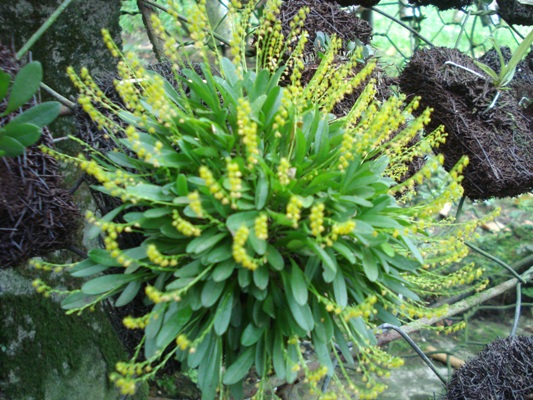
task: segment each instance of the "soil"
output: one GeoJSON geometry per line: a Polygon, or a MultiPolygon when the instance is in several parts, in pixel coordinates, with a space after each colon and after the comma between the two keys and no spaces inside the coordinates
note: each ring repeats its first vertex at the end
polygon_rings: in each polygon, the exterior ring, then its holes
{"type": "Polygon", "coordinates": [[[420,111],[427,107],[433,108],[431,122],[428,126],[429,132],[443,124],[448,134],[447,142],[438,149],[445,155],[445,168],[450,170],[463,155],[468,155],[470,163],[464,172],[463,184],[465,195],[473,199],[514,196],[527,192],[533,188],[533,133],[530,128],[530,121],[511,93],[502,90],[494,107],[489,107],[498,93],[489,80],[481,77],[481,71],[468,56],[454,49],[436,47],[417,51],[400,76],[400,87],[408,96],[421,96],[421,104],[420,111]],[[474,71],[474,73],[446,62],[451,62],[474,71]]]}
{"type": "MultiPolygon", "coordinates": [[[[58,163],[51,157],[41,152],[38,146],[42,144],[53,148],[51,132],[45,128],[38,143],[26,149],[25,154],[14,158],[4,157],[0,159],[0,268],[18,265],[31,257],[42,255],[53,250],[63,249],[69,245],[77,226],[78,212],[70,193],[62,188],[62,179],[58,171],[58,163]]],[[[16,74],[19,68],[11,51],[0,45],[0,68],[12,75],[16,74]]],[[[19,113],[15,112],[0,118],[0,127],[8,123],[19,113]]],[[[23,112],[38,103],[34,99],[22,106],[19,112],[23,112]]],[[[0,103],[0,113],[7,107],[7,99],[0,103]]]]}

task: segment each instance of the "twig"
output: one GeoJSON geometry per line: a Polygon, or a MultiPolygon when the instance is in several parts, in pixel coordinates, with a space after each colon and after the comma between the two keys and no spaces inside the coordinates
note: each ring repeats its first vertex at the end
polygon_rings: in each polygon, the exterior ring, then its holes
{"type": "Polygon", "coordinates": [[[516,296],[517,294],[515,312],[512,330],[511,331],[510,336],[515,336],[518,325],[521,309],[521,284],[519,281],[516,286],[516,296]]]}
{"type": "Polygon", "coordinates": [[[69,100],[54,90],[44,83],[40,82],[40,87],[52,96],[61,103],[72,111],[74,111],[76,107],[75,103],[69,100]]]}
{"type": "Polygon", "coordinates": [[[30,38],[22,48],[16,53],[15,57],[18,62],[29,50],[35,43],[45,32],[55,21],[59,16],[73,0],[65,0],[50,16],[43,24],[30,38]]]}
{"type": "Polygon", "coordinates": [[[419,32],[407,25],[405,23],[398,19],[380,10],[376,7],[370,7],[371,10],[376,12],[390,19],[412,33],[417,37],[428,44],[432,47],[435,47],[433,43],[420,34],[419,32]]]}
{"type": "Polygon", "coordinates": [[[379,326],[380,329],[389,330],[391,329],[397,332],[397,334],[401,335],[415,351],[419,356],[428,366],[442,382],[445,386],[447,384],[446,380],[437,370],[433,364],[420,348],[416,344],[408,335],[406,332],[399,327],[386,323],[379,326]]]}
{"type": "Polygon", "coordinates": [[[526,282],[512,267],[503,261],[496,257],[488,253],[469,242],[465,242],[466,247],[467,246],[476,252],[493,261],[503,267],[522,283],[525,284],[526,282]]]}
{"type": "MultiPolygon", "coordinates": [[[[448,311],[445,315],[432,317],[433,318],[422,318],[402,326],[403,331],[409,334],[420,330],[427,326],[432,325],[438,322],[465,311],[475,306],[491,299],[499,295],[516,286],[519,280],[515,278],[513,278],[494,287],[472,296],[469,298],[451,305],[448,311]]],[[[400,334],[396,332],[388,332],[377,335],[377,345],[382,346],[400,338],[400,334]]],[[[526,280],[531,278],[533,275],[533,268],[531,268],[520,277],[526,280]]]]}

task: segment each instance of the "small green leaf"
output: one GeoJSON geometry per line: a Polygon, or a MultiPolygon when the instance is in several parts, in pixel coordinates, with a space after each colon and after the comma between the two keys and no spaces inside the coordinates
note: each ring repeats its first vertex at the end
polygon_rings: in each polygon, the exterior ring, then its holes
{"type": "Polygon", "coordinates": [[[252,365],[255,358],[255,346],[250,346],[241,352],[235,361],[229,366],[224,375],[223,380],[224,385],[231,385],[241,381],[248,372],[252,365]]]}
{"type": "Polygon", "coordinates": [[[267,246],[267,250],[266,254],[268,263],[276,270],[279,271],[283,270],[284,266],[284,260],[280,252],[273,246],[269,244],[267,246]]]}
{"type": "Polygon", "coordinates": [[[10,79],[11,79],[9,74],[5,72],[0,69],[0,101],[2,101],[5,97],[7,93],[10,83],[10,79]]]}
{"type": "Polygon", "coordinates": [[[220,282],[225,280],[229,278],[232,274],[236,266],[236,264],[234,260],[233,259],[229,259],[217,265],[213,271],[212,275],[212,279],[217,282],[220,282]]]}
{"type": "Polygon", "coordinates": [[[334,256],[333,257],[327,252],[315,241],[311,239],[306,239],[309,246],[318,256],[322,260],[324,269],[323,274],[324,279],[327,283],[331,283],[334,279],[336,275],[337,271],[337,265],[336,260],[334,256]]]}
{"type": "Polygon", "coordinates": [[[30,100],[37,91],[42,79],[42,67],[39,61],[34,61],[25,65],[18,73],[15,78],[10,94],[5,114],[6,115],[20,107],[30,100]]]}
{"type": "Polygon", "coordinates": [[[97,295],[90,295],[80,292],[76,292],[69,294],[66,298],[62,300],[61,305],[62,309],[68,310],[82,308],[92,303],[99,298],[97,295]]]}
{"type": "Polygon", "coordinates": [[[87,282],[81,287],[81,291],[86,294],[91,295],[96,295],[104,293],[115,290],[126,284],[140,278],[136,275],[111,274],[110,275],[106,275],[95,278],[87,282]]]}
{"type": "Polygon", "coordinates": [[[10,124],[18,124],[29,123],[37,126],[41,128],[49,124],[55,120],[59,114],[61,107],[60,103],[53,101],[45,102],[37,105],[17,116],[12,120],[11,120],[10,124]]]}
{"type": "Polygon", "coordinates": [[[267,267],[263,265],[260,266],[260,267],[253,271],[253,277],[255,285],[261,290],[265,290],[267,288],[269,280],[269,272],[267,267]]]}
{"type": "Polygon", "coordinates": [[[269,182],[264,173],[260,168],[259,173],[258,180],[255,195],[255,206],[257,210],[262,210],[265,205],[268,197],[269,191],[269,182]]]}
{"type": "Polygon", "coordinates": [[[366,277],[372,282],[376,281],[379,275],[379,270],[376,258],[374,256],[369,250],[363,248],[363,267],[366,277]]]}
{"type": "Polygon", "coordinates": [[[216,303],[223,291],[225,287],[226,283],[225,281],[219,282],[212,280],[208,280],[204,286],[201,293],[201,301],[203,306],[207,308],[210,307],[216,303]]]}
{"type": "Polygon", "coordinates": [[[291,269],[289,273],[290,275],[290,287],[292,291],[292,294],[295,300],[298,304],[303,305],[307,303],[308,299],[308,291],[307,282],[305,277],[302,271],[295,261],[291,257],[291,269]]]}
{"type": "Polygon", "coordinates": [[[226,237],[227,237],[227,233],[212,234],[217,231],[211,231],[201,235],[201,236],[194,239],[187,245],[186,252],[189,253],[199,254],[211,248],[226,237]]]}
{"type": "Polygon", "coordinates": [[[183,174],[179,174],[178,178],[176,181],[176,186],[177,194],[180,196],[187,196],[189,193],[187,179],[185,175],[183,174]]]}
{"type": "Polygon", "coordinates": [[[155,202],[169,202],[173,200],[173,196],[164,193],[163,188],[157,185],[140,183],[134,186],[128,186],[128,194],[132,195],[139,198],[155,202]]]}
{"type": "Polygon", "coordinates": [[[244,211],[246,212],[241,212],[233,214],[227,218],[226,225],[231,233],[234,235],[237,230],[243,225],[250,228],[254,225],[255,220],[259,214],[257,211],[244,211]]]}
{"type": "Polygon", "coordinates": [[[348,297],[345,279],[343,272],[339,270],[333,282],[333,291],[336,303],[342,308],[346,307],[348,303],[348,297]]]}
{"type": "Polygon", "coordinates": [[[229,287],[226,291],[226,293],[223,298],[219,303],[217,309],[214,322],[214,329],[217,335],[222,336],[227,330],[230,322],[233,305],[233,298],[232,287],[229,287]]]}
{"type": "Polygon", "coordinates": [[[192,315],[192,309],[189,307],[181,307],[177,312],[170,314],[165,315],[165,319],[159,332],[156,341],[156,345],[161,349],[163,349],[174,340],[175,340],[180,332],[190,319],[192,315]]]}
{"type": "Polygon", "coordinates": [[[0,129],[0,149],[2,152],[2,154],[11,157],[15,157],[24,153],[25,147],[17,140],[9,136],[2,134],[4,133],[3,129],[0,129]]]}
{"type": "Polygon", "coordinates": [[[266,328],[266,325],[259,327],[252,322],[250,322],[244,330],[241,336],[240,342],[243,346],[247,347],[252,345],[256,343],[263,334],[266,328]]]}
{"type": "Polygon", "coordinates": [[[277,377],[283,380],[285,379],[285,375],[286,370],[285,365],[284,351],[285,347],[282,338],[281,330],[276,325],[274,333],[274,340],[272,350],[272,361],[277,377]]]}
{"type": "Polygon", "coordinates": [[[104,249],[94,249],[89,251],[88,256],[91,260],[98,264],[100,264],[113,267],[120,266],[120,264],[115,258],[110,255],[109,251],[108,251],[104,249]]]}
{"type": "Polygon", "coordinates": [[[121,307],[126,305],[130,303],[135,297],[138,293],[141,287],[141,281],[133,281],[128,284],[117,299],[114,304],[115,307],[121,307]]]}

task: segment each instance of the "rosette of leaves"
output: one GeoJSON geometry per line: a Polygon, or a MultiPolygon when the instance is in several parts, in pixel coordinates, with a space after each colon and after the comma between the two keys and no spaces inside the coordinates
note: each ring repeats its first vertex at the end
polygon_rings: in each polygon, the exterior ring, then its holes
{"type": "MultiPolygon", "coordinates": [[[[81,288],[70,293],[61,303],[68,312],[79,312],[109,298],[118,308],[140,295],[152,309],[147,315],[123,320],[128,328],[144,330],[144,336],[132,361],[120,363],[111,378],[125,394],[133,392],[138,381],[152,377],[173,356],[186,368],[196,369],[203,399],[243,397],[243,381],[251,371],[258,377],[257,398],[264,397],[272,373],[288,383],[305,374],[313,391],[324,375],[335,375],[334,359],[359,367],[367,383],[359,388],[342,368],[349,385],[340,389],[347,399],[353,391],[363,398],[375,398],[386,387],[372,375],[387,376],[388,369],[402,363],[376,347],[373,328],[383,321],[399,324],[401,320],[443,312],[426,308],[417,293],[447,291],[456,283],[474,280],[480,272],[469,266],[449,274],[446,266],[462,257],[464,246],[458,237],[469,234],[476,224],[467,227],[446,221],[448,236],[432,237],[416,233],[436,224],[430,216],[445,203],[462,195],[458,184],[461,165],[445,179],[437,196],[420,205],[401,205],[396,199],[438,168],[443,160],[435,158],[409,180],[397,183],[392,179],[413,156],[428,153],[430,140],[439,141],[443,133],[437,131],[406,152],[403,146],[428,122],[428,112],[415,119],[409,116],[417,101],[407,105],[397,96],[379,104],[373,100],[374,88],[370,82],[349,114],[337,120],[327,112],[371,72],[372,64],[354,76],[349,75],[358,56],[354,55],[346,65],[331,67],[340,43],[334,39],[313,79],[303,88],[298,79],[306,36],[301,34],[292,59],[293,73],[290,86],[280,87],[282,44],[288,40],[279,34],[279,2],[268,3],[258,29],[257,68],[249,69],[243,60],[252,2],[242,10],[232,6],[229,13],[236,26],[231,52],[234,59],[217,58],[215,67],[206,61],[194,69],[172,49],[177,39],[167,35],[155,17],[153,21],[181,84],[174,88],[157,73],[146,71],[132,55],[126,55],[118,65],[122,79],[115,83],[127,109],[109,103],[86,72],[80,77],[70,71],[74,83],[81,90],[80,103],[115,142],[116,150],[104,153],[88,148],[91,158],[54,155],[79,166],[99,182],[97,189],[122,201],[122,205],[100,219],[88,212],[88,219],[95,224],[93,235],[102,234],[106,248],[91,250],[86,260],[65,266],[72,276],[86,278],[81,288]],[[312,371],[299,345],[302,340],[310,341],[321,367],[312,371]],[[116,239],[129,234],[143,237],[139,245],[123,249],[116,239]],[[95,104],[110,110],[129,125],[125,129],[97,111],[95,104]]],[[[194,45],[207,59],[205,11],[201,2],[192,12],[194,45]]],[[[55,291],[39,280],[35,285],[43,292],[55,291]]],[[[109,47],[119,56],[119,51],[105,34],[109,47]]]]}

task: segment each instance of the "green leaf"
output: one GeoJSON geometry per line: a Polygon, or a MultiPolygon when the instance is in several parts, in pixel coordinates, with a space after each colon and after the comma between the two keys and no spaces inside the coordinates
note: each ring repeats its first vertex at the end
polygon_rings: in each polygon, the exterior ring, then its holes
{"type": "Polygon", "coordinates": [[[235,361],[229,366],[224,375],[223,380],[224,385],[231,385],[241,381],[250,369],[254,361],[255,357],[255,346],[250,346],[241,352],[235,361]]]}
{"type": "Polygon", "coordinates": [[[168,207],[159,207],[157,208],[153,208],[146,210],[143,214],[145,218],[160,218],[160,217],[168,215],[172,213],[172,208],[168,207]]]}
{"type": "Polygon", "coordinates": [[[379,270],[376,258],[374,256],[370,251],[365,248],[361,250],[363,250],[363,267],[366,277],[372,282],[376,281],[379,275],[379,270]]]}
{"type": "Polygon", "coordinates": [[[173,196],[168,194],[163,194],[163,188],[157,185],[140,183],[134,186],[128,186],[128,194],[132,195],[139,198],[155,202],[169,202],[173,200],[173,196]]]}
{"type": "Polygon", "coordinates": [[[252,345],[256,343],[263,334],[266,328],[266,324],[261,327],[259,327],[252,322],[250,322],[246,327],[242,333],[240,341],[241,345],[247,347],[252,345]]]}
{"type": "Polygon", "coordinates": [[[69,294],[66,298],[61,301],[61,307],[66,310],[82,308],[92,303],[97,300],[99,296],[94,295],[90,295],[80,292],[76,292],[69,294]]]}
{"type": "Polygon", "coordinates": [[[287,301],[293,317],[296,322],[300,327],[306,331],[312,331],[314,326],[314,320],[310,308],[307,304],[303,305],[298,304],[290,292],[286,292],[287,301]]]}
{"type": "Polygon", "coordinates": [[[225,281],[227,279],[231,276],[236,266],[236,262],[232,259],[229,259],[217,265],[213,271],[212,275],[212,279],[217,282],[225,281]]]}
{"type": "Polygon", "coordinates": [[[86,260],[83,262],[77,265],[69,271],[71,276],[79,278],[84,277],[95,275],[107,270],[112,267],[93,263],[92,264],[91,260],[86,260]],[[91,262],[90,264],[83,264],[86,261],[91,262]]]}
{"type": "Polygon", "coordinates": [[[339,270],[337,273],[335,278],[333,282],[333,290],[336,303],[342,308],[346,307],[348,303],[348,297],[345,279],[343,273],[339,270]]]}
{"type": "Polygon", "coordinates": [[[176,181],[176,186],[177,194],[180,196],[187,196],[189,193],[187,179],[185,175],[183,174],[179,174],[178,178],[176,181]]]}
{"type": "Polygon", "coordinates": [[[138,275],[111,274],[95,278],[87,282],[81,287],[81,291],[86,294],[91,295],[96,295],[108,292],[113,291],[130,282],[139,279],[138,275]]]}
{"type": "Polygon", "coordinates": [[[198,384],[202,389],[202,400],[212,400],[216,398],[216,394],[220,379],[220,367],[222,355],[221,344],[221,339],[216,340],[212,340],[211,345],[206,353],[206,356],[203,362],[198,366],[198,384]]]}
{"type": "Polygon", "coordinates": [[[225,281],[219,282],[212,280],[208,280],[202,289],[201,298],[202,305],[207,308],[210,307],[216,303],[223,291],[225,287],[226,283],[225,281]]]}
{"type": "Polygon", "coordinates": [[[259,214],[257,211],[244,211],[246,212],[241,212],[233,214],[226,219],[226,225],[233,236],[237,230],[243,225],[250,228],[254,225],[255,220],[259,214]]]}
{"type": "Polygon", "coordinates": [[[299,305],[303,305],[307,304],[308,298],[308,291],[307,282],[305,277],[302,271],[292,258],[290,259],[292,267],[289,273],[290,275],[290,286],[293,296],[295,300],[299,305]]]}
{"type": "Polygon", "coordinates": [[[4,115],[6,115],[20,107],[30,100],[37,91],[42,79],[42,67],[39,61],[34,61],[25,65],[18,73],[15,78],[10,94],[6,110],[4,115]]]}
{"type": "Polygon", "coordinates": [[[41,128],[49,124],[55,120],[59,114],[61,106],[59,102],[49,101],[37,105],[17,116],[12,120],[11,120],[10,124],[18,124],[29,123],[37,126],[41,128]]]}
{"type": "Polygon", "coordinates": [[[10,84],[10,80],[11,78],[9,74],[0,69],[0,101],[2,101],[5,97],[7,93],[10,84]]]}
{"type": "Polygon", "coordinates": [[[220,63],[224,78],[226,79],[231,86],[235,86],[239,79],[236,69],[232,61],[225,57],[223,57],[220,63]]]}
{"type": "Polygon", "coordinates": [[[214,321],[214,329],[217,335],[222,336],[227,330],[230,322],[233,305],[233,288],[231,285],[226,291],[226,293],[223,298],[219,303],[217,309],[214,321]]]}
{"type": "Polygon", "coordinates": [[[279,271],[283,270],[284,266],[284,260],[280,252],[273,246],[269,244],[267,246],[267,250],[266,254],[268,263],[277,271],[279,271]]]}
{"type": "Polygon", "coordinates": [[[8,157],[15,157],[24,153],[25,148],[37,142],[41,136],[41,129],[36,125],[26,124],[14,125],[8,124],[1,129],[0,130],[0,147],[8,157]]]}
{"type": "Polygon", "coordinates": [[[476,65],[477,66],[487,75],[492,79],[495,84],[499,84],[499,77],[498,75],[491,67],[476,60],[473,60],[476,65]]]}
{"type": "Polygon", "coordinates": [[[260,168],[259,173],[258,180],[255,195],[255,206],[257,210],[262,210],[265,205],[268,197],[269,191],[269,182],[264,173],[260,168]]]}
{"type": "Polygon", "coordinates": [[[93,261],[98,264],[100,264],[113,267],[120,266],[120,264],[115,258],[110,255],[109,251],[108,251],[104,249],[93,249],[88,252],[88,257],[93,261]]]}
{"type": "Polygon", "coordinates": [[[356,261],[355,254],[354,256],[354,251],[347,246],[343,240],[339,239],[333,243],[333,249],[335,250],[347,260],[350,264],[354,265],[356,261]]]}
{"type": "Polygon", "coordinates": [[[192,315],[192,309],[189,307],[181,307],[177,312],[170,314],[165,315],[165,319],[159,332],[156,340],[156,344],[160,349],[164,349],[169,344],[177,337],[180,332],[190,319],[192,315]]]}
{"type": "Polygon", "coordinates": [[[231,240],[226,240],[213,249],[206,255],[201,258],[205,265],[212,264],[216,264],[224,261],[232,257],[232,251],[231,240]]]}
{"type": "Polygon", "coordinates": [[[286,375],[285,366],[284,350],[285,348],[282,337],[281,331],[277,325],[274,332],[274,340],[272,348],[272,361],[274,369],[278,378],[284,380],[286,375]]]}
{"type": "Polygon", "coordinates": [[[138,293],[141,287],[141,281],[133,281],[128,284],[117,299],[114,304],[115,307],[121,307],[126,305],[130,303],[135,297],[138,293]]]}
{"type": "Polygon", "coordinates": [[[324,279],[327,283],[331,283],[334,279],[336,275],[337,271],[337,263],[335,257],[331,255],[327,252],[315,241],[311,239],[306,239],[309,246],[318,256],[322,260],[324,269],[323,274],[324,279]]]}
{"type": "Polygon", "coordinates": [[[186,252],[189,253],[199,254],[209,249],[215,245],[227,236],[227,233],[215,233],[217,232],[216,228],[203,233],[201,236],[194,239],[187,245],[186,252]]]}
{"type": "Polygon", "coordinates": [[[265,290],[267,288],[269,280],[269,272],[267,267],[263,265],[262,265],[257,268],[257,269],[253,271],[253,277],[255,285],[261,290],[265,290]]]}
{"type": "Polygon", "coordinates": [[[523,40],[518,47],[514,52],[509,62],[505,68],[502,68],[501,74],[502,76],[503,85],[509,83],[512,79],[517,66],[524,56],[528,53],[530,48],[533,43],[533,30],[531,30],[527,36],[523,40]]]}

